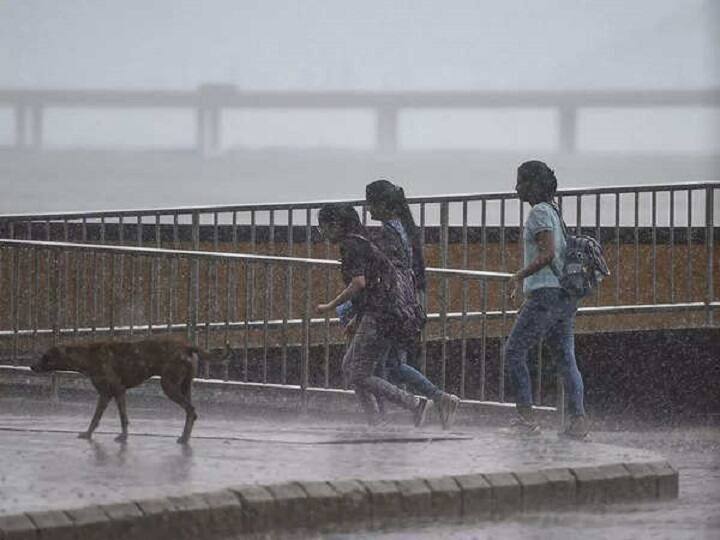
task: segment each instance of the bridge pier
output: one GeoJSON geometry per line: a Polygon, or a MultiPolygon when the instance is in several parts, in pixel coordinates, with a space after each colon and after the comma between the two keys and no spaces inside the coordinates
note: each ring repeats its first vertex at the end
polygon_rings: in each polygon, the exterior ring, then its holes
{"type": "Polygon", "coordinates": [[[43,106],[36,104],[32,105],[26,104],[19,104],[14,107],[15,123],[15,147],[19,149],[25,149],[38,150],[42,149],[43,143],[43,106]]]}
{"type": "Polygon", "coordinates": [[[199,154],[204,157],[208,157],[219,153],[221,146],[220,124],[221,112],[219,107],[214,107],[200,106],[196,111],[196,148],[199,154]]]}
{"type": "Polygon", "coordinates": [[[380,153],[392,154],[398,150],[398,109],[394,107],[382,106],[377,109],[376,150],[380,153]]]}
{"type": "Polygon", "coordinates": [[[577,127],[577,107],[562,106],[558,108],[559,120],[559,150],[564,153],[569,154],[575,153],[577,149],[576,133],[577,127]]]}

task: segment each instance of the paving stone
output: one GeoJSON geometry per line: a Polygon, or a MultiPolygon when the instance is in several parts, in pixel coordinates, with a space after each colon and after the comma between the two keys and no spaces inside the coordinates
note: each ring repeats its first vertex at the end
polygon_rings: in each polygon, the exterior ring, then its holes
{"type": "Polygon", "coordinates": [[[657,498],[657,478],[654,473],[652,468],[646,463],[627,463],[623,465],[628,471],[632,478],[631,491],[634,499],[643,500],[647,500],[657,498]]]}
{"type": "Polygon", "coordinates": [[[492,488],[482,474],[470,474],[468,475],[459,475],[453,477],[460,487],[462,495],[462,516],[489,517],[492,512],[492,488]]]}
{"type": "Polygon", "coordinates": [[[135,501],[138,507],[143,514],[143,521],[147,539],[154,539],[177,538],[181,536],[182,532],[180,527],[182,523],[175,519],[174,512],[174,506],[167,498],[161,497],[135,501]]]}
{"type": "Polygon", "coordinates": [[[659,499],[674,499],[678,497],[679,493],[679,476],[678,471],[673,468],[669,463],[664,462],[652,462],[648,464],[655,475],[657,479],[657,495],[659,499]]]}
{"type": "MultiPolygon", "coordinates": [[[[27,515],[38,530],[38,538],[50,538],[53,540],[76,540],[76,532],[75,527],[71,519],[64,513],[60,511],[40,511],[38,512],[28,512],[27,515]]],[[[2,538],[2,533],[0,533],[0,538],[2,538]]]]}
{"type": "Polygon", "coordinates": [[[633,498],[632,483],[632,477],[627,469],[621,464],[608,464],[598,466],[597,468],[603,491],[603,502],[609,503],[629,500],[633,498]]]}
{"type": "Polygon", "coordinates": [[[111,534],[111,524],[110,519],[99,506],[89,506],[76,509],[72,509],[65,512],[75,525],[77,531],[78,537],[84,540],[107,540],[111,534]]]}
{"type": "Polygon", "coordinates": [[[181,538],[193,539],[201,538],[206,530],[211,526],[210,511],[209,506],[201,496],[194,494],[175,497],[168,497],[168,501],[173,505],[174,511],[172,519],[177,522],[176,526],[180,533],[181,538]]]}
{"type": "Polygon", "coordinates": [[[342,510],[342,496],[326,482],[316,481],[314,482],[298,482],[298,484],[307,496],[305,520],[306,524],[310,526],[317,526],[321,527],[331,523],[338,523],[343,521],[342,510]]]}
{"type": "Polygon", "coordinates": [[[275,513],[274,528],[290,529],[304,526],[307,509],[307,496],[297,483],[284,483],[265,486],[275,499],[275,513]]]}
{"type": "Polygon", "coordinates": [[[101,505],[102,510],[107,514],[110,519],[114,537],[120,537],[140,537],[146,532],[144,515],[136,504],[130,502],[125,503],[118,503],[101,505]]]}
{"type": "Polygon", "coordinates": [[[595,504],[603,502],[604,492],[604,488],[601,475],[597,467],[588,466],[582,467],[574,467],[570,469],[576,480],[577,485],[576,496],[577,504],[595,504]]]}
{"type": "Polygon", "coordinates": [[[29,517],[24,514],[13,514],[9,515],[0,515],[0,537],[4,540],[34,540],[39,538],[37,529],[29,517]]]}
{"type": "Polygon", "coordinates": [[[451,517],[460,516],[462,512],[462,492],[459,485],[454,478],[448,476],[426,479],[426,482],[431,492],[431,496],[432,514],[436,516],[451,517]]]}
{"type": "Polygon", "coordinates": [[[342,480],[338,481],[330,481],[328,485],[340,495],[340,513],[343,521],[353,520],[354,521],[370,521],[372,517],[372,505],[369,493],[364,485],[356,480],[342,480]]]}
{"type": "Polygon", "coordinates": [[[522,490],[522,508],[526,511],[552,507],[554,502],[554,497],[553,488],[549,480],[542,474],[536,471],[522,472],[514,473],[514,475],[520,485],[522,490]]]}
{"type": "Polygon", "coordinates": [[[403,514],[402,497],[398,487],[394,482],[382,480],[374,480],[370,481],[361,481],[367,490],[370,496],[372,511],[372,523],[377,525],[399,519],[403,514]]]}
{"type": "Polygon", "coordinates": [[[552,490],[554,505],[555,508],[574,506],[576,503],[576,478],[568,468],[551,468],[541,470],[540,473],[547,478],[552,490]]]}
{"type": "Polygon", "coordinates": [[[407,479],[396,481],[399,490],[402,498],[402,504],[404,515],[412,517],[426,517],[432,514],[432,495],[430,489],[424,481],[419,479],[407,479]]]}
{"type": "Polygon", "coordinates": [[[268,530],[273,526],[275,517],[275,500],[273,496],[265,487],[259,486],[241,486],[236,488],[231,488],[231,491],[235,493],[241,501],[242,512],[243,516],[243,532],[259,532],[268,530]]]}
{"type": "Polygon", "coordinates": [[[210,512],[211,532],[217,535],[225,535],[238,534],[242,532],[243,519],[242,508],[240,501],[236,495],[228,490],[222,490],[199,494],[207,504],[210,512]]]}
{"type": "Polygon", "coordinates": [[[520,484],[512,473],[490,473],[483,475],[490,485],[492,489],[492,510],[494,515],[505,515],[510,513],[522,511],[522,489],[520,484]]]}

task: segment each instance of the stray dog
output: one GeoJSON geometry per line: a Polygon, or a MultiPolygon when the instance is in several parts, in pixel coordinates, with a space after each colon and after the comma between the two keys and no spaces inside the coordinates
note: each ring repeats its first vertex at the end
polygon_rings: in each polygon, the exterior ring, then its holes
{"type": "Polygon", "coordinates": [[[183,432],[176,442],[184,444],[188,442],[197,415],[191,401],[191,385],[196,370],[200,350],[186,341],[174,339],[159,338],[133,342],[99,342],[57,346],[50,348],[31,369],[35,372],[44,372],[60,370],[77,371],[89,377],[99,396],[95,412],[87,431],[79,434],[79,438],[90,439],[111,399],[115,399],[120,417],[122,432],[114,439],[119,442],[126,442],[128,422],[125,398],[126,390],[139,385],[150,377],[158,375],[164,393],[187,412],[183,432]]]}

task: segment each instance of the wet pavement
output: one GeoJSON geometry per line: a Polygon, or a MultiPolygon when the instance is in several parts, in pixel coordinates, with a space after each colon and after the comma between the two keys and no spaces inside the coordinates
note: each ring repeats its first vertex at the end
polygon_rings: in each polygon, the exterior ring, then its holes
{"type": "Polygon", "coordinates": [[[482,472],[531,470],[556,466],[572,466],[660,459],[651,446],[641,449],[559,440],[553,432],[530,440],[510,436],[497,429],[463,428],[445,432],[434,426],[418,430],[405,423],[372,430],[345,420],[320,420],[312,418],[253,416],[235,410],[230,417],[221,410],[210,412],[201,409],[190,446],[179,445],[174,441],[182,429],[183,413],[170,405],[150,408],[129,405],[130,437],[126,445],[113,440],[119,429],[116,410],[110,406],[93,441],[78,440],[75,435],[86,428],[95,403],[52,403],[17,399],[0,399],[0,514],[45,509],[64,509],[100,503],[213,490],[242,484],[283,482],[291,480],[396,479],[482,472]]]}
{"type": "Polygon", "coordinates": [[[720,428],[678,427],[645,431],[601,431],[593,434],[593,439],[600,442],[656,451],[665,457],[680,471],[680,497],[673,501],[615,504],[581,508],[571,511],[517,515],[507,520],[475,522],[457,520],[430,524],[411,524],[401,529],[378,531],[366,530],[349,533],[316,535],[317,540],[428,540],[445,539],[452,540],[491,539],[516,540],[525,539],[582,540],[665,539],[680,540],[701,539],[716,540],[720,538],[720,428]]]}

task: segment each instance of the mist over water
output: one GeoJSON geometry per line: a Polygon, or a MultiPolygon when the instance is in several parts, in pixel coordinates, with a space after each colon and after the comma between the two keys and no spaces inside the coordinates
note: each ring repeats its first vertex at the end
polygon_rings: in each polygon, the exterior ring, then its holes
{"type": "MultiPolygon", "coordinates": [[[[710,89],[720,87],[720,65],[717,45],[720,9],[712,0],[671,1],[595,2],[513,0],[501,3],[449,2],[339,2],[275,0],[270,2],[112,1],[60,3],[42,0],[0,4],[0,89],[131,89],[195,91],[204,84],[226,84],[238,91],[379,92],[452,91],[540,92],[710,89]]],[[[42,111],[42,152],[15,152],[17,116],[12,104],[0,101],[0,185],[6,195],[0,204],[2,213],[304,200],[356,197],[369,179],[391,176],[415,195],[512,190],[516,164],[528,158],[544,158],[556,168],[562,187],[710,180],[720,177],[720,110],[716,104],[631,108],[587,107],[576,110],[575,151],[562,151],[559,109],[498,107],[399,110],[397,121],[397,153],[376,153],[377,112],[367,108],[312,109],[225,109],[219,121],[219,147],[211,156],[196,156],[196,120],[193,108],[88,108],[49,106],[42,111]]]]}

